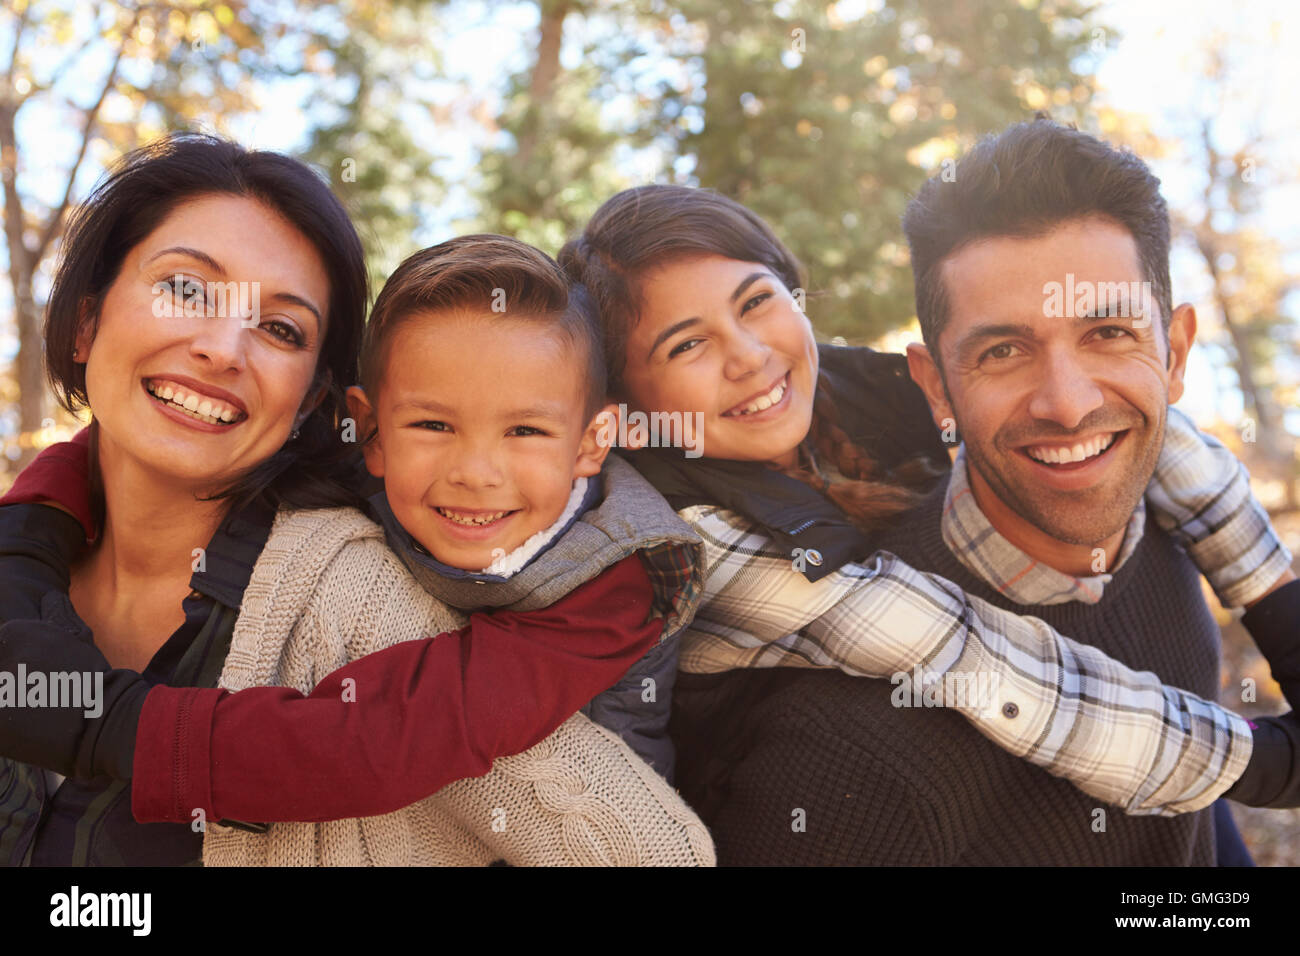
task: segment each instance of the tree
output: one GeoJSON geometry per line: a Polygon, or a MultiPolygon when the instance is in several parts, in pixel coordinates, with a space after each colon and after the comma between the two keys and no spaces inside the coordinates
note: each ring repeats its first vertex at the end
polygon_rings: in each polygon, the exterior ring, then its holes
{"type": "Polygon", "coordinates": [[[821,332],[867,341],[913,317],[910,271],[898,221],[909,194],[975,138],[1050,106],[1061,119],[1074,119],[1093,94],[1086,55],[1103,52],[1112,38],[1093,23],[1083,3],[986,0],[954,7],[939,0],[901,0],[850,20],[838,4],[798,0],[759,5],[738,0],[644,0],[631,4],[546,0],[539,4],[538,55],[511,83],[503,124],[508,142],[484,156],[484,222],[553,249],[616,189],[655,177],[712,187],[756,209],[810,268],[813,290],[830,292],[811,310],[821,332]],[[564,30],[589,37],[573,69],[557,68],[564,30]],[[629,175],[629,154],[654,155],[649,172],[629,175]]]}
{"type": "Polygon", "coordinates": [[[32,434],[41,427],[49,406],[42,365],[41,319],[48,269],[78,190],[85,188],[87,176],[115,156],[168,129],[203,124],[214,127],[254,105],[248,94],[251,79],[273,69],[264,51],[285,33],[285,25],[255,11],[252,5],[235,0],[210,7],[193,2],[125,4],[15,0],[2,21],[8,56],[0,80],[0,159],[8,278],[19,342],[15,375],[19,396],[17,421],[10,424],[19,433],[20,463],[33,453],[32,434]],[[27,115],[47,131],[40,138],[19,136],[27,115]]]}

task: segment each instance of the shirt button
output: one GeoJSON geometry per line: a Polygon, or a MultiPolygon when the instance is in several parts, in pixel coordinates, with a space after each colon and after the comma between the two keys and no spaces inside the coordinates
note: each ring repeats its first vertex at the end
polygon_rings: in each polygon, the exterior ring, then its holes
{"type": "Polygon", "coordinates": [[[1003,715],[1009,719],[1013,719],[1018,716],[1019,708],[1017,704],[1013,702],[1008,702],[1003,705],[1002,710],[1003,715]]]}
{"type": "Polygon", "coordinates": [[[820,566],[823,562],[823,557],[819,550],[813,549],[809,549],[805,552],[805,556],[809,564],[816,566],[820,566]]]}

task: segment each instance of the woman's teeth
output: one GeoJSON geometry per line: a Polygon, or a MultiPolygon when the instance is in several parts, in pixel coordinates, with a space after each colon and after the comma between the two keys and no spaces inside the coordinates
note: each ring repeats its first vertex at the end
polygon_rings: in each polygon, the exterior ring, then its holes
{"type": "Polygon", "coordinates": [[[755,400],[743,408],[733,410],[725,413],[726,416],[738,416],[751,414],[768,409],[781,401],[787,386],[784,378],[771,391],[755,400]]]}
{"type": "Polygon", "coordinates": [[[1097,455],[1109,448],[1119,433],[1112,433],[1105,436],[1099,436],[1084,443],[1079,443],[1072,446],[1032,446],[1026,448],[1026,453],[1037,461],[1052,464],[1063,464],[1080,462],[1097,455]]]}
{"type": "Polygon", "coordinates": [[[242,417],[242,412],[219,401],[187,391],[182,387],[169,382],[147,382],[147,389],[151,395],[178,410],[186,412],[196,419],[210,424],[229,425],[242,417]]]}
{"type": "Polygon", "coordinates": [[[490,524],[513,512],[503,511],[487,514],[470,514],[452,511],[440,507],[435,510],[444,517],[458,524],[476,526],[490,524]]]}

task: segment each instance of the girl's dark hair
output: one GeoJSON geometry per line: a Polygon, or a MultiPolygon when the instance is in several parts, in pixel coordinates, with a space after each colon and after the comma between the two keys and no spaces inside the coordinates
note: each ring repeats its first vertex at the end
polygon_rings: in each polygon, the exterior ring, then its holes
{"type": "MultiPolygon", "coordinates": [[[[224,194],[255,199],[287,220],[312,244],[322,260],[331,283],[325,334],[311,391],[324,387],[325,397],[299,427],[299,435],[215,497],[229,499],[237,507],[259,498],[271,505],[304,508],[356,503],[343,481],[356,449],[340,440],[340,424],[346,413],[343,390],[354,382],[368,292],[362,245],[345,209],[322,179],[300,161],[276,153],[250,150],[213,136],[185,133],[170,136],[126,155],[70,218],[47,309],[45,331],[46,373],[62,405],[70,411],[88,406],[84,365],[72,359],[82,312],[96,324],[105,294],[116,279],[126,255],[164,221],[180,204],[199,197],[224,194]]],[[[92,468],[92,483],[98,483],[98,468],[92,468]]]]}
{"type": "Polygon", "coordinates": [[[373,402],[377,397],[394,331],[407,319],[422,312],[463,309],[547,323],[581,356],[578,369],[583,376],[584,413],[589,421],[605,402],[606,374],[599,322],[589,296],[581,284],[571,283],[553,259],[541,251],[515,238],[489,234],[472,234],[451,239],[410,255],[391,275],[376,298],[366,329],[361,354],[361,383],[373,402]]]}
{"type": "MultiPolygon", "coordinates": [[[[740,204],[711,190],[667,185],[648,185],[623,191],[601,205],[580,235],[564,246],[557,259],[572,281],[586,285],[597,307],[603,329],[611,393],[622,394],[627,339],[640,317],[643,278],[648,271],[675,260],[708,253],[768,266],[790,291],[805,287],[805,270],[762,219],[740,204]]],[[[872,530],[898,514],[915,506],[936,472],[917,459],[887,473],[843,430],[823,375],[818,383],[812,426],[800,449],[800,465],[784,472],[820,489],[863,530],[872,530]],[[832,464],[847,480],[828,484],[817,473],[807,453],[816,450],[822,462],[832,464]]]]}

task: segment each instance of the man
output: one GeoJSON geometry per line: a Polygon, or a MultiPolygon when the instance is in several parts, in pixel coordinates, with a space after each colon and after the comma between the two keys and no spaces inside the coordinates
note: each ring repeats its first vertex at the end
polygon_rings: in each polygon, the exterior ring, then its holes
{"type": "MultiPolygon", "coordinates": [[[[1201,596],[1199,576],[1188,558],[1146,516],[1143,499],[1164,439],[1169,404],[1177,400],[1197,320],[1191,306],[1170,307],[1167,214],[1156,180],[1139,160],[1074,130],[1038,120],[984,142],[959,163],[956,181],[931,180],[910,205],[903,224],[911,246],[924,344],[910,348],[907,362],[940,428],[957,427],[963,442],[951,473],[918,510],[873,544],[1006,610],[1041,617],[1064,633],[1171,684],[1213,699],[1219,687],[1219,631],[1201,596]]],[[[709,726],[713,741],[734,738],[724,795],[703,794],[701,811],[714,830],[721,862],[1071,865],[1213,865],[1217,858],[1213,809],[1169,818],[1126,816],[974,734],[961,717],[910,686],[823,672],[803,675],[787,672],[723,682],[705,706],[692,712],[687,700],[676,732],[709,726]],[[749,829],[734,854],[730,832],[749,829]]],[[[980,675],[972,674],[965,691],[981,688],[980,675]]]]}

